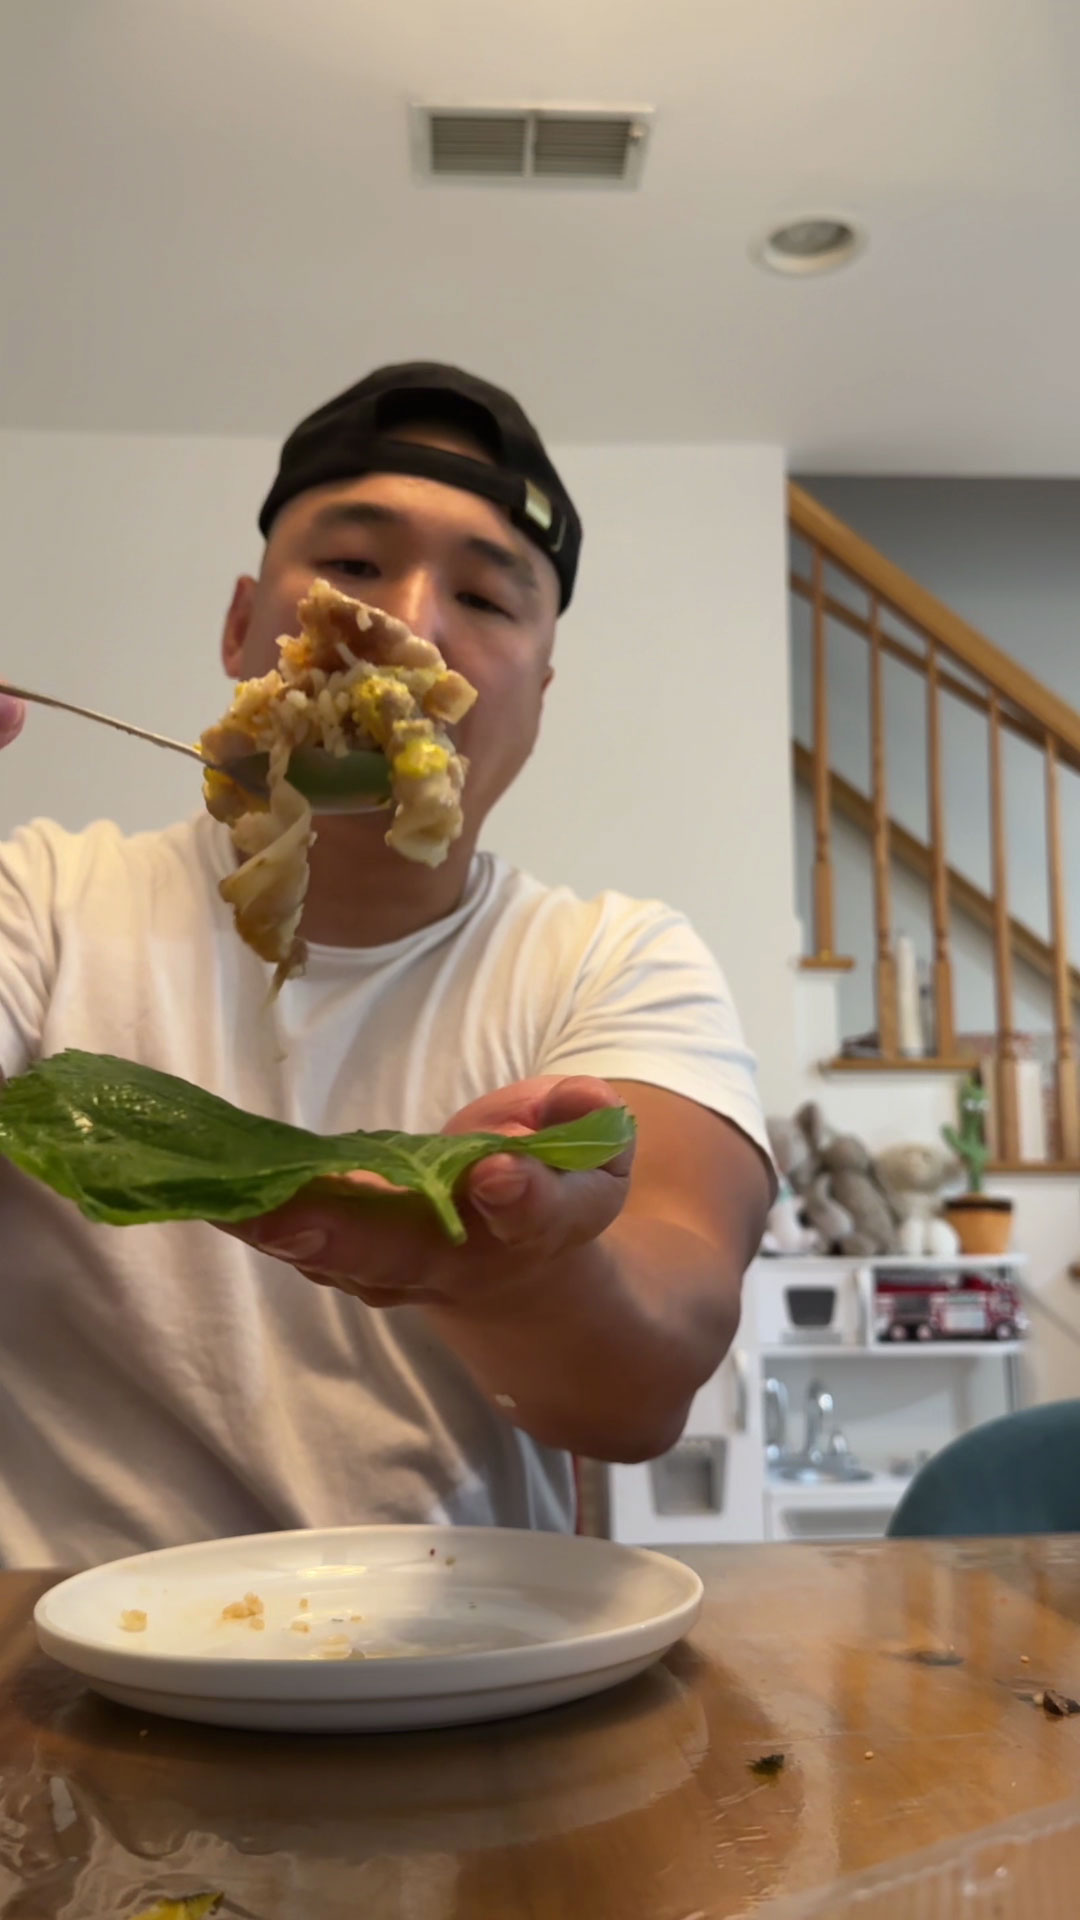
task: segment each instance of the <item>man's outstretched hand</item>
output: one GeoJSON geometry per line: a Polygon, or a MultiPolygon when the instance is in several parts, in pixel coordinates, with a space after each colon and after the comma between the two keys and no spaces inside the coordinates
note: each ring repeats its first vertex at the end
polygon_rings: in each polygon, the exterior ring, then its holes
{"type": "MultiPolygon", "coordinates": [[[[527,1275],[598,1238],[616,1220],[628,1195],[633,1146],[605,1168],[587,1172],[560,1172],[525,1157],[497,1155],[475,1164],[466,1175],[458,1201],[469,1232],[465,1246],[453,1247],[423,1201],[393,1193],[375,1175],[353,1175],[349,1198],[302,1194],[276,1212],[228,1229],[260,1251],[291,1263],[313,1281],[337,1287],[376,1307],[423,1303],[470,1308],[490,1301],[500,1288],[519,1286],[527,1275]]],[[[456,1114],[444,1129],[447,1133],[494,1132],[518,1135],[542,1130],[622,1102],[602,1079],[578,1078],[534,1078],[484,1096],[456,1114]]]]}
{"type": "Polygon", "coordinates": [[[260,1249],[290,1262],[312,1281],[352,1294],[372,1307],[418,1306],[492,1403],[539,1442],[602,1460],[654,1457],[675,1443],[696,1390],[717,1368],[736,1330],[741,1277],[759,1243],[772,1191],[763,1155],[736,1126],[695,1102],[652,1085],[579,1078],[529,1080],[485,1096],[454,1116],[446,1131],[532,1132],[612,1105],[628,1104],[638,1124],[636,1145],[599,1172],[560,1173],[524,1157],[496,1155],[472,1167],[458,1199],[469,1234],[464,1246],[451,1246],[425,1202],[395,1193],[372,1176],[354,1176],[347,1200],[310,1190],[274,1214],[228,1229],[260,1249]]]}

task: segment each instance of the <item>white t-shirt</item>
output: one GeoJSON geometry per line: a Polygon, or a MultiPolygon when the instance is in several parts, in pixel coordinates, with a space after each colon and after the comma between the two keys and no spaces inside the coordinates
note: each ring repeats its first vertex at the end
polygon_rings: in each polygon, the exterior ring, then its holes
{"type": "MultiPolygon", "coordinates": [[[[233,862],[227,833],[208,818],[131,838],[104,822],[76,835],[37,821],[0,846],[0,1068],[9,1076],[68,1046],[116,1054],[180,1075],[246,1108],[320,1131],[389,1127],[431,1132],[478,1095],[536,1073],[584,1073],[656,1083],[723,1113],[765,1147],[753,1068],[723,978],[681,915],[610,892],[589,903],[479,855],[462,904],[451,916],[399,942],[371,950],[312,946],[308,970],[266,1011],[267,969],[239,942],[216,886],[233,862]]],[[[442,1521],[564,1528],[574,1523],[571,1462],[515,1430],[481,1392],[416,1307],[374,1311],[200,1223],[103,1228],[0,1159],[0,1565],[84,1565],[129,1551],[248,1531],[378,1521],[442,1521]]]]}

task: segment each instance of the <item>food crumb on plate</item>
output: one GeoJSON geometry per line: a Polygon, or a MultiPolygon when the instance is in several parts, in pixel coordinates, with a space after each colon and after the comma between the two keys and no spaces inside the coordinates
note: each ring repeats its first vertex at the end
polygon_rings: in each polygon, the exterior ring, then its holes
{"type": "Polygon", "coordinates": [[[306,1620],[297,1618],[291,1624],[291,1630],[296,1633],[307,1634],[310,1632],[310,1623],[306,1620]]]}
{"type": "Polygon", "coordinates": [[[252,1630],[260,1631],[265,1629],[266,1623],[265,1619],[263,1615],[251,1616],[250,1625],[252,1630]]]}
{"type": "Polygon", "coordinates": [[[305,1596],[300,1599],[298,1604],[300,1612],[306,1612],[310,1611],[311,1605],[310,1597],[305,1596]]]}
{"type": "Polygon", "coordinates": [[[124,1631],[131,1632],[140,1632],[146,1630],[148,1623],[148,1616],[145,1610],[139,1609],[126,1609],[121,1612],[119,1624],[124,1631]]]}
{"type": "Polygon", "coordinates": [[[250,1592],[240,1601],[231,1603],[223,1608],[221,1618],[225,1620],[234,1620],[251,1619],[264,1614],[264,1603],[260,1596],[250,1592]]]}

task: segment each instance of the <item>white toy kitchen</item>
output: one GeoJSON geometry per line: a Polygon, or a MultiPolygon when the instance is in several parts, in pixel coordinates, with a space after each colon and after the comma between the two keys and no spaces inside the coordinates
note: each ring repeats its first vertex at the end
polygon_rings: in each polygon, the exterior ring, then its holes
{"type": "Polygon", "coordinates": [[[747,1274],[738,1336],[720,1369],[697,1395],[681,1442],[656,1462],[608,1469],[608,1530],[616,1540],[660,1546],[713,1542],[854,1539],[881,1536],[909,1481],[927,1459],[956,1435],[1021,1405],[1020,1356],[1027,1327],[1022,1302],[1022,1257],[1010,1255],[990,1258],[914,1259],[760,1258],[747,1274]]]}

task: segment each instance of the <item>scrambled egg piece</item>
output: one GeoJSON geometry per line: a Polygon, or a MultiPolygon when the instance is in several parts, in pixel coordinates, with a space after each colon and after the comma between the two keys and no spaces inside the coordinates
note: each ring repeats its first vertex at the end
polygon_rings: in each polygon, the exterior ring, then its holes
{"type": "Polygon", "coordinates": [[[239,1601],[229,1604],[223,1608],[221,1618],[225,1620],[251,1620],[253,1624],[257,1620],[261,1619],[265,1612],[264,1603],[260,1596],[249,1592],[239,1601]]]}

